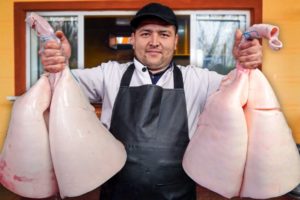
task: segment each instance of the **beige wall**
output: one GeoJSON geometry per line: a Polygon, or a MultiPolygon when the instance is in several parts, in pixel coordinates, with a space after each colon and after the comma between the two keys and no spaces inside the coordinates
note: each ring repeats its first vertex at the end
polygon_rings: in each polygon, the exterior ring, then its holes
{"type": "MultiPolygon", "coordinates": [[[[278,52],[272,52],[267,46],[264,42],[264,55],[263,72],[267,75],[277,94],[290,126],[293,130],[293,134],[297,142],[300,143],[300,38],[300,0],[263,0],[263,21],[266,23],[273,23],[281,27],[281,33],[280,37],[284,43],[284,47],[282,51],[278,52]]],[[[0,148],[1,148],[4,136],[6,135],[11,108],[11,103],[6,100],[6,96],[14,96],[14,60],[13,17],[13,2],[29,1],[31,0],[1,0],[0,3],[0,148]]]]}
{"type": "Polygon", "coordinates": [[[277,24],[280,28],[280,38],[285,46],[280,52],[273,52],[267,48],[267,44],[264,42],[264,54],[263,71],[271,83],[278,97],[289,124],[293,132],[294,137],[299,144],[300,142],[300,0],[263,0],[263,22],[277,24]]]}
{"type": "Polygon", "coordinates": [[[7,127],[10,114],[11,107],[11,103],[6,100],[6,96],[14,96],[14,59],[13,54],[14,50],[13,29],[13,0],[2,0],[0,3],[0,149],[2,145],[3,139],[6,134],[7,127]]]}
{"type": "MultiPolygon", "coordinates": [[[[263,22],[277,24],[281,29],[281,33],[280,37],[284,44],[284,48],[278,52],[272,52],[267,46],[264,42],[264,54],[263,71],[267,76],[277,94],[292,131],[297,143],[300,143],[300,37],[300,0],[263,0],[263,22]]],[[[6,100],[6,96],[14,96],[14,60],[13,15],[13,4],[14,0],[0,0],[0,150],[7,130],[12,104],[6,100]]],[[[0,187],[0,194],[2,198],[9,199],[15,199],[14,195],[0,187]]],[[[28,2],[29,0],[18,0],[28,2]]]]}

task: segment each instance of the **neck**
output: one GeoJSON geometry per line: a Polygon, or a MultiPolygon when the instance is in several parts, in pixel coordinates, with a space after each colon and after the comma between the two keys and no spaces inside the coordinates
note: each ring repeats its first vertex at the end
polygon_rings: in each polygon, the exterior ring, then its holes
{"type": "Polygon", "coordinates": [[[148,66],[148,67],[141,62],[137,57],[134,57],[134,59],[138,61],[138,62],[144,66],[146,66],[149,72],[153,74],[156,74],[161,72],[167,69],[169,66],[170,65],[172,64],[172,59],[169,64],[164,67],[160,68],[152,68],[148,66]]]}
{"type": "Polygon", "coordinates": [[[154,69],[148,68],[148,69],[152,74],[156,74],[165,70],[168,68],[168,65],[162,68],[156,69],[154,69]]]}

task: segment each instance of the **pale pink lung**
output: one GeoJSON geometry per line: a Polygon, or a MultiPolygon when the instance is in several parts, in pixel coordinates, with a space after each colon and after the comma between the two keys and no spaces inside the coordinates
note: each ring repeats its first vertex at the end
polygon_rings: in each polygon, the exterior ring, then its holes
{"type": "Polygon", "coordinates": [[[243,72],[238,69],[235,76],[234,71],[230,73],[222,83],[219,91],[218,91],[208,98],[205,108],[199,119],[199,125],[195,134],[191,139],[184,156],[183,162],[183,166],[187,174],[199,184],[228,198],[237,196],[263,199],[270,198],[282,195],[290,191],[298,185],[300,181],[300,157],[290,130],[271,87],[266,79],[258,69],[243,72]]]}
{"type": "MultiPolygon", "coordinates": [[[[14,105],[8,133],[4,148],[0,158],[0,178],[2,185],[21,196],[32,198],[42,198],[52,196],[59,192],[62,197],[72,197],[84,194],[98,187],[114,175],[124,166],[126,159],[126,152],[122,143],[115,139],[111,133],[102,125],[89,102],[72,76],[67,65],[62,72],[48,75],[43,75],[35,85],[26,93],[17,99],[14,105]],[[47,128],[49,125],[49,136],[47,128]],[[48,110],[50,105],[50,113],[48,110]]],[[[36,30],[38,35],[42,43],[50,39],[55,39],[54,31],[45,19],[32,12],[26,20],[31,27],[36,30]]]]}
{"type": "Polygon", "coordinates": [[[184,156],[183,162],[183,166],[187,174],[199,184],[228,198],[238,196],[242,182],[247,150],[247,126],[244,114],[243,107],[246,103],[248,95],[248,70],[234,70],[225,78],[221,84],[220,90],[209,97],[203,112],[199,118],[198,129],[191,139],[184,156]]]}
{"type": "Polygon", "coordinates": [[[248,128],[248,147],[247,158],[244,175],[244,179],[241,192],[241,197],[247,197],[265,199],[282,195],[290,191],[298,185],[300,181],[300,158],[290,129],[280,108],[275,95],[268,82],[261,72],[258,70],[251,70],[249,88],[249,95],[247,105],[245,108],[245,112],[248,128]]]}
{"type": "Polygon", "coordinates": [[[49,106],[51,97],[50,87],[48,79],[44,74],[33,87],[27,92],[18,98],[14,103],[7,135],[4,147],[1,154],[0,163],[0,179],[3,186],[15,193],[21,196],[32,198],[43,198],[55,195],[58,191],[56,180],[51,159],[49,145],[48,133],[45,121],[43,116],[49,106]]]}
{"type": "MultiPolygon", "coordinates": [[[[199,125],[186,150],[183,161],[183,166],[187,174],[199,184],[228,198],[236,196],[264,199],[270,198],[282,195],[290,191],[300,183],[300,157],[292,135],[272,88],[265,77],[258,69],[252,70],[244,70],[238,65],[236,70],[232,71],[221,84],[220,89],[209,97],[203,112],[199,118],[199,125]]],[[[282,44],[278,39],[279,28],[268,24],[261,24],[252,26],[248,29],[247,36],[254,37],[263,37],[269,40],[269,46],[274,50],[278,50],[282,48],[282,44]]]]}
{"type": "Polygon", "coordinates": [[[50,145],[52,158],[58,182],[60,193],[62,197],[72,197],[81,195],[90,191],[98,187],[119,171],[125,163],[126,159],[126,153],[123,144],[116,140],[110,132],[101,124],[88,100],[82,91],[80,87],[71,74],[69,69],[65,68],[54,90],[50,111],[50,145]]]}

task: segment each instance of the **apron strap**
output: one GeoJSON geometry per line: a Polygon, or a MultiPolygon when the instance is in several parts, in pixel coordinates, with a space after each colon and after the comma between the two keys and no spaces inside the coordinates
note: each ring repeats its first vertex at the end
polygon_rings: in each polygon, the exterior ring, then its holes
{"type": "Polygon", "coordinates": [[[179,88],[183,89],[183,79],[182,74],[180,70],[174,62],[174,69],[173,67],[174,73],[173,71],[174,81],[174,88],[179,88]]]}
{"type": "MultiPolygon", "coordinates": [[[[121,82],[120,86],[128,87],[130,84],[130,83],[135,67],[133,62],[127,69],[124,74],[121,80],[121,82]]],[[[174,88],[179,88],[183,89],[183,79],[182,74],[180,70],[174,62],[174,69],[173,67],[174,73],[173,71],[174,81],[174,88]]]]}
{"type": "Polygon", "coordinates": [[[132,75],[133,75],[134,69],[135,67],[133,62],[127,69],[124,74],[121,80],[121,85],[120,83],[121,88],[123,86],[127,87],[126,86],[128,87],[130,83],[132,75]]]}

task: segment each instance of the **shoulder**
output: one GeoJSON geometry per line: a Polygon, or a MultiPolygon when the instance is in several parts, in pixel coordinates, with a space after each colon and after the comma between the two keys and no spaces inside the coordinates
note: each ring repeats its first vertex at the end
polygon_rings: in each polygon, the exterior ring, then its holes
{"type": "Polygon", "coordinates": [[[98,66],[96,67],[104,71],[108,71],[107,72],[111,71],[115,71],[124,72],[132,63],[133,62],[121,63],[120,63],[116,61],[107,61],[109,62],[105,62],[98,66]]]}
{"type": "Polygon", "coordinates": [[[90,68],[78,69],[74,69],[72,70],[72,74],[74,75],[77,80],[83,80],[81,81],[88,80],[99,80],[112,79],[116,79],[120,78],[132,62],[125,63],[121,63],[114,61],[110,61],[102,63],[101,64],[95,67],[90,68]]]}
{"type": "Polygon", "coordinates": [[[116,77],[114,78],[121,77],[126,70],[132,63],[133,62],[124,63],[120,63],[116,61],[107,61],[109,62],[104,62],[97,66],[89,69],[85,69],[84,71],[89,70],[91,70],[91,73],[100,74],[104,77],[109,78],[116,77]]]}
{"type": "Polygon", "coordinates": [[[214,71],[209,71],[208,69],[204,68],[197,67],[193,65],[184,66],[180,65],[177,65],[181,71],[184,79],[189,80],[189,79],[197,81],[209,81],[207,82],[213,81],[215,80],[219,82],[223,77],[223,75],[219,74],[214,71]]]}
{"type": "Polygon", "coordinates": [[[206,96],[210,95],[210,94],[218,89],[224,76],[224,75],[219,74],[214,71],[210,71],[207,69],[201,68],[194,66],[190,65],[185,67],[183,66],[178,66],[181,70],[182,71],[183,79],[186,91],[192,90],[191,91],[193,92],[198,91],[199,93],[203,92],[206,93],[206,96]]]}

